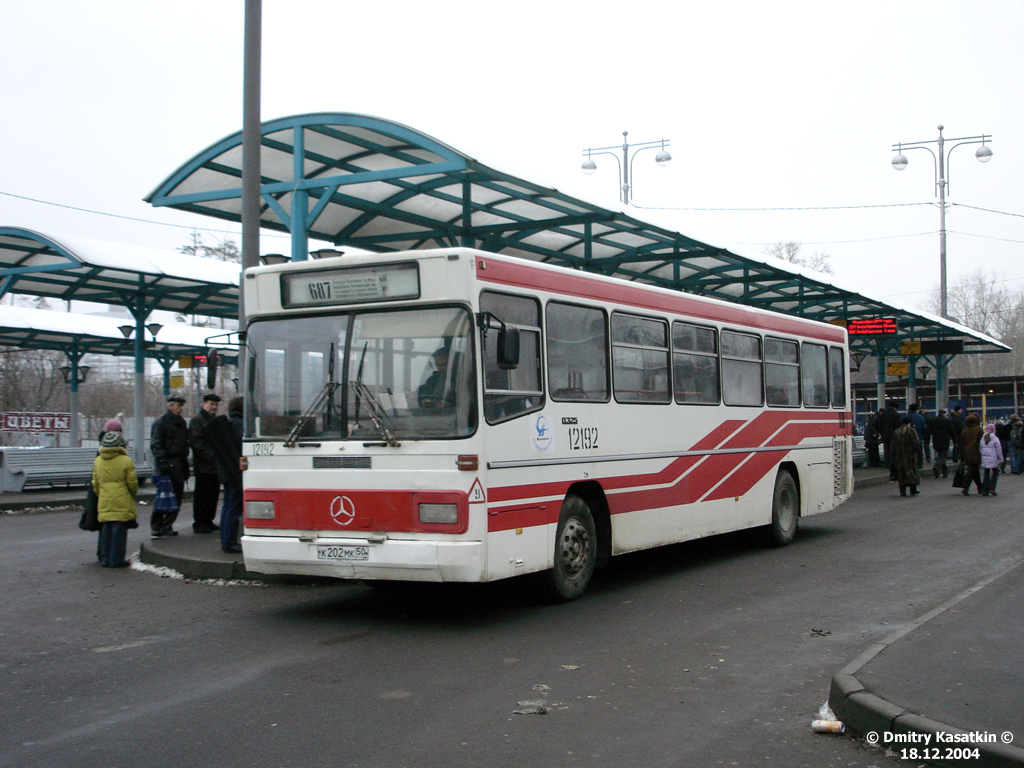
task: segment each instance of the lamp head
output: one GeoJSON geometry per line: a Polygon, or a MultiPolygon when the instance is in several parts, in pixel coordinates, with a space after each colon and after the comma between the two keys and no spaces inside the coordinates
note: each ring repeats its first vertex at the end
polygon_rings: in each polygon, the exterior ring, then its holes
{"type": "Polygon", "coordinates": [[[993,157],[993,153],[990,147],[983,143],[976,151],[975,156],[978,161],[982,163],[986,163],[993,157]]]}
{"type": "Polygon", "coordinates": [[[592,175],[597,169],[596,163],[594,162],[592,158],[588,155],[586,159],[582,162],[581,169],[585,175],[592,175]]]}
{"type": "Polygon", "coordinates": [[[895,156],[892,160],[892,165],[895,170],[900,171],[904,170],[908,165],[908,161],[905,155],[901,153],[895,156]]]}
{"type": "Polygon", "coordinates": [[[666,150],[662,148],[657,154],[655,158],[655,161],[658,166],[663,167],[669,165],[672,159],[670,153],[666,150]]]}

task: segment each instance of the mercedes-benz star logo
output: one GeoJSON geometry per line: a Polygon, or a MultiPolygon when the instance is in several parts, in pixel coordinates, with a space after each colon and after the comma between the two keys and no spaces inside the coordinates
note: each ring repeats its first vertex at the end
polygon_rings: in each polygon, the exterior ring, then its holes
{"type": "Polygon", "coordinates": [[[337,496],[331,501],[330,512],[331,516],[335,523],[342,527],[347,526],[354,520],[355,514],[355,506],[351,499],[346,496],[337,496]]]}

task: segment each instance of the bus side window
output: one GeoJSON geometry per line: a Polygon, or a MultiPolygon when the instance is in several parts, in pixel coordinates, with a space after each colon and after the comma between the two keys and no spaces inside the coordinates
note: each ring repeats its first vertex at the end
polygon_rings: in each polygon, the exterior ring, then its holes
{"type": "Polygon", "coordinates": [[[845,408],[847,399],[847,389],[846,376],[847,366],[845,362],[845,349],[838,347],[829,347],[831,403],[833,408],[845,408]]]}
{"type": "Polygon", "coordinates": [[[804,404],[809,407],[828,407],[830,403],[828,384],[828,367],[826,347],[820,344],[804,343],[802,353],[801,375],[804,404]]]}
{"type": "Polygon", "coordinates": [[[481,333],[483,352],[484,414],[488,423],[498,423],[541,408],[544,402],[541,366],[540,307],[535,299],[485,291],[481,294],[480,309],[519,331],[520,342],[519,363],[514,369],[502,368],[497,358],[497,330],[481,333]]]}
{"type": "Polygon", "coordinates": [[[608,380],[607,327],[605,313],[599,309],[552,301],[548,304],[546,315],[546,337],[548,368],[548,384],[552,399],[559,401],[607,402],[609,391],[608,380]]]}

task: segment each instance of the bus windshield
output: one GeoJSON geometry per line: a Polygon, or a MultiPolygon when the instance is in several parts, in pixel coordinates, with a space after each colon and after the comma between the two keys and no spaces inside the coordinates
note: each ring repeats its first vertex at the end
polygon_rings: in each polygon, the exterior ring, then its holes
{"type": "Polygon", "coordinates": [[[476,385],[471,314],[462,307],[420,308],[261,320],[251,323],[247,340],[249,359],[247,423],[246,436],[255,439],[384,441],[390,445],[401,439],[461,438],[474,433],[477,424],[476,385]]]}

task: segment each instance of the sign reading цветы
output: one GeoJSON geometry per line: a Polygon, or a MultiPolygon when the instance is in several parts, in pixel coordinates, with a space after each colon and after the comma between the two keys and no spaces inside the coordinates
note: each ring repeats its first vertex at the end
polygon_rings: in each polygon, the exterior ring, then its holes
{"type": "Polygon", "coordinates": [[[62,413],[8,412],[0,415],[0,431],[36,433],[66,433],[70,431],[70,413],[62,413]]]}

